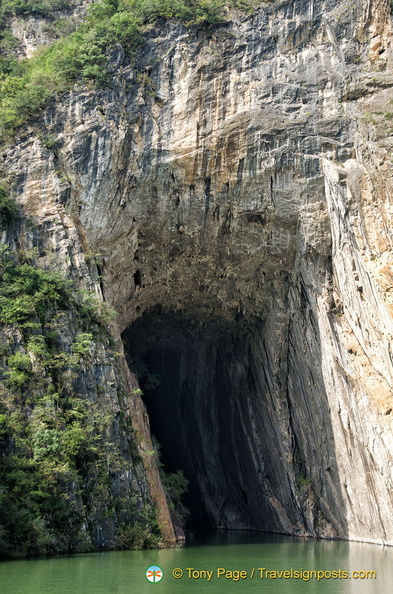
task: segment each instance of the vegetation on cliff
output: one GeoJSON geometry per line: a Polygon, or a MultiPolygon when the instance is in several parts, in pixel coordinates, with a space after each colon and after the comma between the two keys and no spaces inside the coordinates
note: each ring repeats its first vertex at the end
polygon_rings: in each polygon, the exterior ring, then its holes
{"type": "Polygon", "coordinates": [[[100,0],[90,6],[85,21],[78,29],[63,37],[47,48],[38,52],[34,58],[29,60],[17,60],[12,49],[12,37],[6,26],[8,17],[13,14],[22,15],[50,15],[55,11],[63,7],[63,0],[29,0],[25,2],[21,0],[7,0],[1,4],[0,22],[3,28],[0,34],[0,45],[6,50],[4,55],[0,60],[0,138],[4,139],[14,128],[20,125],[42,108],[58,93],[67,89],[69,85],[79,81],[93,81],[100,85],[110,84],[110,76],[106,68],[108,51],[117,45],[121,45],[129,56],[143,42],[145,33],[151,24],[160,19],[172,19],[184,22],[187,26],[198,27],[213,26],[223,22],[226,8],[230,6],[242,10],[250,10],[253,4],[247,0],[232,0],[228,2],[220,0],[100,0]]]}
{"type": "Polygon", "coordinates": [[[0,220],[2,220],[6,223],[9,223],[13,221],[18,219],[18,210],[16,205],[14,201],[10,197],[6,189],[0,184],[0,220]]]}
{"type": "MultiPolygon", "coordinates": [[[[94,547],[85,509],[102,525],[109,514],[117,518],[117,533],[112,535],[111,546],[118,548],[157,546],[161,538],[153,506],[139,500],[132,493],[127,502],[122,501],[123,494],[113,488],[113,479],[119,474],[130,471],[119,443],[115,443],[113,424],[122,423],[125,434],[133,435],[127,418],[115,419],[103,393],[87,399],[84,383],[100,366],[100,349],[111,344],[106,327],[112,313],[90,293],[81,291],[53,271],[36,267],[34,254],[20,253],[16,256],[3,246],[0,258],[0,556],[5,557],[87,550],[94,547]]],[[[0,201],[0,216],[9,218],[9,204],[0,201]]]]}

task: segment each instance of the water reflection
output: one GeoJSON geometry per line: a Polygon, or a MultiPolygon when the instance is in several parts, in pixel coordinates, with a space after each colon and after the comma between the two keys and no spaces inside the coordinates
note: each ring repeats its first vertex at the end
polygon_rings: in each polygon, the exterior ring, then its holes
{"type": "Polygon", "coordinates": [[[260,592],[271,594],[295,594],[307,592],[313,594],[387,594],[393,582],[393,548],[339,541],[320,541],[279,536],[232,532],[216,532],[195,540],[183,549],[152,551],[130,551],[87,554],[47,559],[4,562],[0,564],[0,590],[2,594],[106,594],[151,593],[153,589],[161,594],[187,594],[192,592],[198,594],[238,592],[240,588],[250,594],[260,592]],[[373,570],[377,572],[377,580],[357,579],[290,579],[282,578],[268,579],[266,571],[284,572],[292,570],[307,578],[307,571],[344,571],[348,572],[373,570]],[[164,569],[164,580],[153,585],[145,579],[145,570],[151,565],[158,565],[164,569]],[[173,568],[181,568],[185,574],[180,580],[172,577],[173,568]],[[217,574],[218,567],[232,572],[233,579],[217,574]],[[247,577],[240,578],[236,572],[244,571],[247,577]]]}

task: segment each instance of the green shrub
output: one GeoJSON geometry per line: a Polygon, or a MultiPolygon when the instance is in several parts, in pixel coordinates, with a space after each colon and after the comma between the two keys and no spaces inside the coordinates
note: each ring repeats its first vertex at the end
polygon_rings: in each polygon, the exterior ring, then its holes
{"type": "MultiPolygon", "coordinates": [[[[69,24],[64,29],[66,36],[58,40],[50,47],[39,51],[33,59],[19,62],[12,57],[0,58],[0,139],[5,139],[12,130],[40,111],[57,92],[65,91],[74,81],[92,81],[100,85],[109,84],[111,79],[106,69],[108,51],[117,44],[121,44],[129,56],[143,40],[143,33],[146,25],[160,19],[169,19],[180,20],[191,26],[214,26],[223,21],[224,9],[228,4],[246,11],[253,5],[246,0],[233,0],[226,4],[224,0],[124,0],[120,3],[116,0],[100,0],[90,6],[84,23],[75,31],[69,34],[69,24]]],[[[3,7],[3,14],[39,15],[48,16],[56,10],[66,6],[65,0],[5,0],[3,7]]]]}
{"type": "Polygon", "coordinates": [[[123,545],[148,546],[158,543],[159,531],[149,516],[150,504],[138,510],[132,506],[124,512],[125,505],[110,489],[110,475],[124,472],[124,454],[111,443],[113,416],[101,408],[102,404],[80,396],[75,389],[82,366],[93,365],[94,344],[108,336],[104,320],[111,316],[88,291],[81,292],[55,272],[38,268],[34,263],[34,249],[17,256],[0,247],[0,324],[7,324],[7,336],[0,367],[0,477],[0,558],[73,551],[85,537],[82,528],[85,522],[79,485],[83,485],[84,496],[94,501],[96,517],[107,515],[108,505],[122,510],[121,520],[124,524],[123,545]]]}
{"type": "Polygon", "coordinates": [[[20,265],[11,260],[7,260],[3,263],[0,275],[0,323],[7,324],[22,324],[32,318],[39,317],[44,322],[50,304],[54,305],[58,302],[61,307],[72,303],[73,299],[69,286],[66,281],[51,271],[39,269],[26,263],[20,265]]]}
{"type": "Polygon", "coordinates": [[[89,355],[92,344],[93,337],[92,333],[78,333],[72,345],[72,352],[80,358],[87,357],[85,356],[89,355]]]}
{"type": "MultiPolygon", "coordinates": [[[[127,524],[123,523],[120,527],[114,543],[115,547],[119,549],[141,549],[158,548],[162,546],[163,542],[159,527],[154,510],[152,509],[144,514],[142,518],[127,524]]],[[[135,515],[138,519],[138,514],[135,515]]]]}
{"type": "Polygon", "coordinates": [[[301,475],[298,475],[297,478],[297,483],[299,487],[305,487],[309,486],[313,484],[313,482],[311,478],[307,478],[301,475]]]}
{"type": "Polygon", "coordinates": [[[58,142],[54,136],[50,135],[44,135],[39,137],[44,147],[48,149],[48,150],[52,150],[56,152],[58,148],[58,142]]]}
{"type": "Polygon", "coordinates": [[[60,38],[69,35],[74,32],[76,28],[76,24],[72,18],[61,17],[46,25],[45,30],[51,37],[56,38],[60,38]]]}
{"type": "Polygon", "coordinates": [[[44,357],[47,351],[47,347],[45,341],[44,336],[40,335],[33,335],[28,338],[27,345],[26,347],[28,352],[32,354],[37,357],[44,357]]]}
{"type": "Polygon", "coordinates": [[[189,481],[185,478],[183,469],[175,472],[166,472],[164,469],[164,465],[161,459],[161,445],[154,436],[152,438],[153,450],[149,453],[154,456],[158,456],[158,463],[161,481],[165,490],[170,510],[177,516],[177,520],[183,525],[189,515],[189,510],[183,505],[182,498],[188,489],[189,481]]]}
{"type": "Polygon", "coordinates": [[[19,219],[19,213],[18,208],[14,200],[10,198],[6,190],[0,184],[0,218],[3,222],[8,223],[15,221],[19,219]]]}
{"type": "Polygon", "coordinates": [[[37,16],[50,17],[53,11],[64,9],[68,7],[70,3],[65,0],[3,0],[2,5],[2,9],[7,14],[22,16],[28,16],[32,15],[37,16]]]}
{"type": "Polygon", "coordinates": [[[183,505],[182,499],[188,488],[189,481],[185,477],[183,471],[178,471],[174,473],[165,473],[161,468],[160,474],[163,485],[169,496],[170,504],[183,524],[189,515],[189,510],[183,505]]]}
{"type": "Polygon", "coordinates": [[[0,440],[9,433],[8,432],[8,415],[1,413],[0,414],[0,440]]]}

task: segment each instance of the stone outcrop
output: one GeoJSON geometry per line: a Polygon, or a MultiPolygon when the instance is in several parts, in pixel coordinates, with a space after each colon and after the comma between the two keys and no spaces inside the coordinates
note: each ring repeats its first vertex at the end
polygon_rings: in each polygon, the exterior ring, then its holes
{"type": "Polygon", "coordinates": [[[30,15],[24,14],[17,16],[13,16],[10,20],[10,31],[15,41],[15,52],[21,59],[33,57],[37,50],[43,47],[51,44],[62,35],[70,34],[73,31],[82,23],[86,13],[87,8],[90,3],[90,0],[72,0],[68,4],[59,2],[57,8],[51,9],[48,4],[46,12],[43,4],[40,12],[38,4],[36,11],[32,10],[30,15]]]}
{"type": "MultiPolygon", "coordinates": [[[[134,66],[129,65],[120,46],[110,57],[114,83],[106,90],[75,89],[46,110],[37,126],[57,141],[57,151],[48,150],[33,127],[3,152],[4,165],[14,177],[17,199],[27,216],[34,219],[65,273],[77,280],[86,276],[85,255],[95,254],[97,292],[118,311],[118,324],[130,361],[141,355],[152,373],[161,375],[161,385],[145,399],[154,431],[161,440],[169,466],[183,468],[191,483],[190,504],[194,516],[217,526],[393,543],[392,484],[392,339],[392,238],[390,226],[392,186],[393,108],[389,6],[386,0],[355,1],[300,0],[266,4],[247,17],[231,12],[225,25],[210,31],[194,31],[169,22],[152,28],[134,66]]],[[[134,396],[135,416],[143,418],[142,403],[134,396]]],[[[165,515],[166,504],[158,498],[160,508],[165,515]]]]}

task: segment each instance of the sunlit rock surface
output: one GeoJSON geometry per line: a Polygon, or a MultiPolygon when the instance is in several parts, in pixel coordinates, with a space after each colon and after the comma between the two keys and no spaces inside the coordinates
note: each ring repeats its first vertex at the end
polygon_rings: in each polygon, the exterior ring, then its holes
{"type": "Polygon", "coordinates": [[[27,215],[36,219],[46,242],[55,251],[59,267],[74,278],[84,278],[86,254],[97,261],[97,290],[118,312],[118,326],[130,357],[142,351],[152,373],[161,374],[161,386],[144,398],[169,465],[184,469],[191,484],[190,505],[195,517],[217,526],[393,543],[392,476],[392,342],[393,338],[392,205],[393,94],[390,45],[390,15],[387,1],[301,0],[266,4],[250,16],[228,15],[228,23],[213,31],[193,31],[171,23],[152,28],[134,66],[128,64],[120,47],[110,56],[113,79],[111,90],[74,90],[45,111],[40,127],[59,142],[57,151],[48,150],[33,128],[4,153],[3,163],[14,176],[19,200],[27,215]]]}

